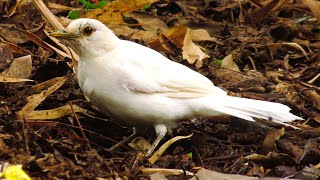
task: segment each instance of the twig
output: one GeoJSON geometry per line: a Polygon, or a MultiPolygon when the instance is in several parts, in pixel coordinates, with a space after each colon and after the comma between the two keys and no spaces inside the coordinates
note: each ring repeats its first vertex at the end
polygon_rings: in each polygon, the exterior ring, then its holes
{"type": "Polygon", "coordinates": [[[41,13],[49,22],[54,28],[56,30],[64,29],[63,25],[61,24],[51,12],[42,1],[43,0],[34,0],[32,1],[35,6],[41,13]]]}
{"type": "Polygon", "coordinates": [[[79,127],[81,133],[83,137],[86,141],[86,143],[89,149],[92,150],[92,149],[89,142],[88,138],[87,138],[81,125],[79,119],[78,119],[76,114],[72,106],[72,104],[73,103],[69,102],[70,107],[75,120],[76,120],[77,123],[79,127]]]}
{"type": "Polygon", "coordinates": [[[29,143],[28,139],[27,132],[29,128],[28,127],[27,122],[25,118],[23,118],[23,125],[22,123],[23,127],[23,133],[25,140],[25,148],[29,156],[30,156],[30,149],[28,143],[29,143]]]}
{"type": "Polygon", "coordinates": [[[242,156],[246,156],[251,154],[254,152],[247,152],[245,153],[237,154],[229,156],[225,156],[215,157],[205,159],[205,161],[214,160],[225,160],[237,158],[242,156]]]}

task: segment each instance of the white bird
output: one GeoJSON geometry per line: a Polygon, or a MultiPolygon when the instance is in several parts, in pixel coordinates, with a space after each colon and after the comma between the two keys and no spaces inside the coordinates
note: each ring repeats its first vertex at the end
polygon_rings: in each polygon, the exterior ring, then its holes
{"type": "Polygon", "coordinates": [[[251,99],[228,96],[226,92],[215,86],[209,79],[185,66],[170,60],[156,51],[152,49],[130,41],[120,39],[107,27],[102,23],[93,19],[82,18],[72,21],[65,30],[57,31],[50,34],[52,36],[71,39],[76,49],[79,53],[80,59],[77,70],[78,82],[85,95],[103,112],[111,114],[114,118],[135,126],[144,126],[151,125],[154,127],[157,137],[147,154],[151,154],[161,140],[166,134],[168,125],[176,124],[180,120],[197,116],[206,117],[219,116],[225,114],[241,118],[250,121],[254,121],[254,117],[273,121],[278,123],[285,124],[294,120],[301,120],[303,119],[290,113],[290,108],[283,104],[251,99]]]}

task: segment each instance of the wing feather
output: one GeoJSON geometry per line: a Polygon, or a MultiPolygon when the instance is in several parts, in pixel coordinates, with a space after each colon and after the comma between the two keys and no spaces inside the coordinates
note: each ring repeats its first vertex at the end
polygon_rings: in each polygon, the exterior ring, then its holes
{"type": "Polygon", "coordinates": [[[126,78],[122,78],[122,86],[128,90],[137,93],[154,93],[161,94],[168,97],[173,98],[196,98],[206,96],[209,94],[216,94],[227,95],[227,93],[218,87],[214,86],[214,84],[207,78],[201,74],[196,72],[185,66],[181,64],[172,61],[166,58],[159,53],[151,49],[138,45],[139,47],[135,51],[140,51],[142,50],[144,55],[143,60],[136,58],[129,58],[126,64],[122,65],[125,70],[122,72],[127,74],[126,78]],[[148,58],[148,61],[144,60],[148,58]]]}

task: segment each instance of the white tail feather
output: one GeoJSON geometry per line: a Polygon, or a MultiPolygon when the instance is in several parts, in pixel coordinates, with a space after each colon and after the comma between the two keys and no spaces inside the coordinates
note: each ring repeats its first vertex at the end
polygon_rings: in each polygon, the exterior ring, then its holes
{"type": "Polygon", "coordinates": [[[214,102],[221,102],[218,104],[215,103],[214,110],[223,113],[227,114],[247,120],[254,121],[253,117],[255,118],[259,118],[272,121],[288,126],[297,128],[285,122],[291,122],[295,120],[303,120],[302,118],[294,115],[290,112],[291,109],[287,106],[279,103],[257,100],[228,96],[224,96],[222,100],[215,98],[214,102]]]}

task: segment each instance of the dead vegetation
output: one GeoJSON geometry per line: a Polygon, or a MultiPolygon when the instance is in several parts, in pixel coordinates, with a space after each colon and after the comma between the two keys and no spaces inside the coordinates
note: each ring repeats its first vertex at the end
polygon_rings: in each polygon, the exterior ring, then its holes
{"type": "MultiPolygon", "coordinates": [[[[203,168],[223,173],[262,177],[287,177],[299,179],[317,179],[320,175],[320,128],[320,48],[319,37],[320,7],[317,0],[226,0],[222,1],[210,0],[173,1],[167,0],[119,0],[108,2],[106,6],[90,10],[77,1],[46,1],[45,6],[40,0],[26,1],[13,1],[1,0],[0,5],[0,86],[0,158],[2,167],[8,164],[22,164],[23,168],[32,179],[104,179],[113,178],[146,179],[150,178],[159,179],[165,175],[174,179],[184,179],[191,178],[196,174],[199,179],[217,178],[235,178],[202,169],[203,168]],[[65,18],[71,10],[77,10],[81,17],[88,17],[98,19],[107,24],[119,37],[141,43],[159,51],[171,59],[186,65],[209,77],[215,84],[227,90],[231,95],[283,103],[291,107],[294,114],[303,117],[305,121],[295,123],[302,130],[297,130],[263,122],[259,124],[246,122],[230,117],[207,119],[198,118],[181,122],[163,142],[173,138],[178,141],[166,148],[160,158],[144,158],[140,152],[148,145],[146,139],[139,139],[111,154],[107,149],[130,134],[132,129],[119,124],[105,116],[86,100],[78,86],[75,75],[77,55],[67,44],[49,36],[47,32],[61,28],[71,21],[65,18]],[[185,139],[187,135],[194,133],[192,137],[185,139]]],[[[152,131],[142,138],[153,136],[152,131]]],[[[91,0],[92,5],[100,2],[91,0]]]]}

